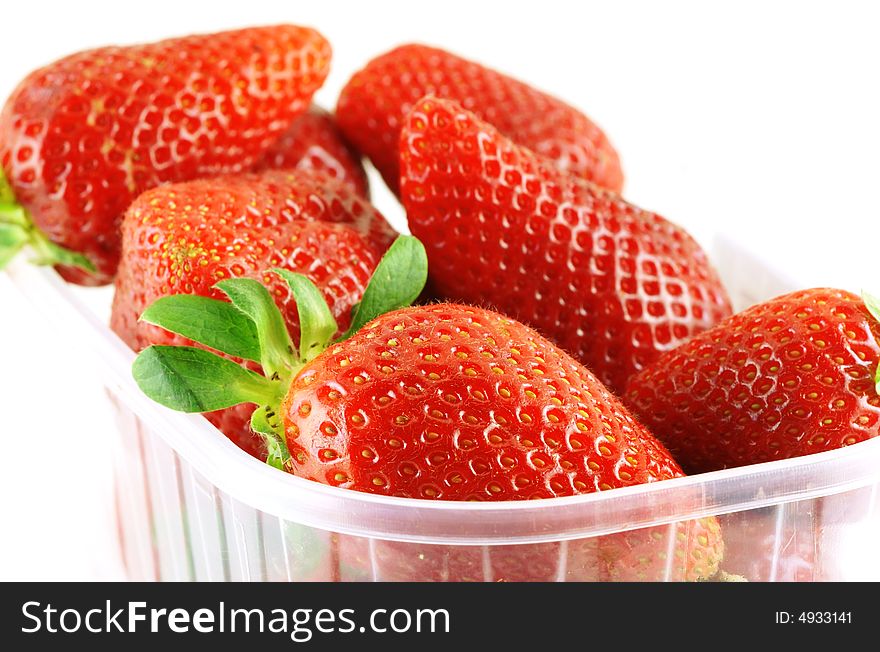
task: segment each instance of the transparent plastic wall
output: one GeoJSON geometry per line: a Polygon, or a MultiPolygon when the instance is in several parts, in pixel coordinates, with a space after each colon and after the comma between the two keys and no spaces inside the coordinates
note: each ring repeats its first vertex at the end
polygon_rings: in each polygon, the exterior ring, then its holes
{"type": "MultiPolygon", "coordinates": [[[[8,270],[15,284],[38,308],[60,325],[58,347],[67,354],[81,351],[100,373],[109,400],[93,408],[113,410],[117,420],[115,504],[118,537],[128,577],[135,580],[356,581],[548,581],[689,580],[720,526],[725,551],[721,567],[729,575],[759,581],[880,580],[880,559],[873,550],[880,537],[880,438],[825,453],[594,494],[540,501],[467,503],[386,498],[326,486],[278,472],[245,455],[202,418],[171,413],[143,397],[130,376],[133,354],[106,326],[106,316],[90,308],[50,270],[33,268],[19,260],[8,270]]],[[[714,257],[739,307],[798,287],[743,251],[722,242],[714,257]]]]}

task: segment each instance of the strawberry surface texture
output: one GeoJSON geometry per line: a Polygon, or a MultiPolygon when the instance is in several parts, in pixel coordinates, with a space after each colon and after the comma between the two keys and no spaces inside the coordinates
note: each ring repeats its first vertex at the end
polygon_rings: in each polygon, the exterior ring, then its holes
{"type": "MultiPolygon", "coordinates": [[[[117,279],[111,321],[112,329],[137,352],[152,344],[189,344],[189,340],[138,320],[144,309],[160,297],[176,293],[224,298],[214,285],[225,278],[246,277],[268,283],[292,335],[299,333],[297,307],[286,285],[266,271],[276,266],[303,273],[317,285],[341,327],[347,327],[351,309],[359,301],[372,272],[395,233],[380,214],[348,184],[315,171],[274,171],[218,177],[159,187],[140,196],[129,209],[123,223],[123,255],[117,279]]],[[[240,446],[260,458],[264,453],[260,438],[247,425],[251,410],[238,407],[209,414],[209,419],[240,446]]]]}
{"type": "Polygon", "coordinates": [[[425,95],[434,95],[457,101],[513,140],[546,157],[562,169],[612,190],[619,191],[624,183],[618,155],[603,132],[584,114],[560,100],[510,77],[440,49],[417,44],[409,44],[397,48],[374,59],[353,76],[342,91],[337,106],[339,124],[351,142],[372,161],[392,190],[398,191],[399,165],[397,154],[400,129],[411,108],[425,95]]]}
{"type": "Polygon", "coordinates": [[[312,105],[307,112],[294,119],[290,127],[269,149],[255,166],[254,171],[269,169],[296,169],[317,170],[335,178],[351,183],[362,197],[369,198],[368,180],[360,156],[344,138],[333,116],[322,108],[312,105]]]}
{"type": "Polygon", "coordinates": [[[86,284],[107,284],[115,275],[120,253],[120,222],[125,209],[138,194],[160,184],[249,169],[305,109],[327,75],[331,53],[329,43],[315,30],[286,24],[179,38],[144,45],[100,48],[68,56],[30,74],[14,91],[0,114],[0,162],[17,198],[35,225],[52,243],[85,255],[96,268],[95,274],[66,266],[60,270],[68,280],[86,284]]]}
{"type": "Polygon", "coordinates": [[[441,304],[400,310],[377,318],[344,343],[333,345],[296,375],[282,408],[293,473],[325,483],[384,495],[451,500],[507,500],[576,495],[681,476],[680,468],[664,448],[586,368],[530,328],[489,310],[452,304],[441,304]]]}
{"type": "Polygon", "coordinates": [[[690,474],[822,452],[859,442],[880,435],[880,399],[875,380],[880,354],[880,324],[860,297],[838,289],[820,288],[795,292],[752,307],[699,334],[679,348],[664,354],[631,380],[625,398],[653,433],[665,443],[690,474]]]}
{"type": "Polygon", "coordinates": [[[622,392],[628,379],[657,357],[730,314],[730,302],[720,280],[697,242],[683,228],[555,167],[452,101],[430,98],[419,101],[404,122],[400,141],[401,197],[412,233],[425,243],[430,263],[430,288],[435,295],[456,301],[489,306],[531,325],[581,361],[613,391],[622,392]]]}

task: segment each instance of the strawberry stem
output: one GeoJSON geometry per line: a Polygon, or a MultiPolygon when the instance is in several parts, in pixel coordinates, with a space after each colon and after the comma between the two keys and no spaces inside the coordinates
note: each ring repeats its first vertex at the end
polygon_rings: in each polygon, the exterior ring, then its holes
{"type": "Polygon", "coordinates": [[[30,245],[36,255],[31,262],[38,265],[61,265],[77,267],[89,272],[96,272],[93,262],[83,255],[64,248],[50,241],[46,235],[36,227],[25,208],[17,202],[12,187],[0,169],[0,271],[26,246],[30,245]]]}
{"type": "Polygon", "coordinates": [[[234,278],[219,282],[215,285],[228,296],[234,306],[253,322],[256,328],[260,352],[260,363],[266,376],[274,380],[288,380],[302,365],[283,318],[268,290],[257,281],[246,278],[234,278]]]}
{"type": "MultiPolygon", "coordinates": [[[[269,405],[261,405],[253,413],[251,419],[251,430],[263,436],[267,452],[267,464],[283,471],[291,456],[285,440],[283,426],[276,407],[269,405]]],[[[276,403],[280,406],[281,398],[276,403]]]]}

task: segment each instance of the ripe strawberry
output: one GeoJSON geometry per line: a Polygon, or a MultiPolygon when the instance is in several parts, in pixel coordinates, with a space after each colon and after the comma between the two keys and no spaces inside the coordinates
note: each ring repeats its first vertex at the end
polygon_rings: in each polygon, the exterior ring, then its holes
{"type": "Polygon", "coordinates": [[[630,381],[625,399],[689,472],[695,473],[787,458],[830,450],[880,435],[880,397],[874,376],[880,360],[880,305],[866,306],[856,295],[836,289],[811,289],[788,294],[750,308],[726,320],[656,360],[630,381]]]}
{"type": "Polygon", "coordinates": [[[258,171],[268,169],[294,169],[319,170],[331,176],[350,183],[361,196],[369,198],[368,180],[359,154],[345,141],[333,116],[318,106],[312,105],[308,111],[295,119],[288,130],[275,142],[257,163],[253,170],[258,171]]]}
{"type": "Polygon", "coordinates": [[[366,67],[354,75],[341,92],[337,108],[338,122],[349,140],[372,161],[392,190],[398,192],[399,164],[397,153],[400,130],[406,116],[418,100],[428,94],[457,101],[514,141],[548,158],[561,168],[611,190],[620,191],[624,181],[617,153],[601,130],[581,112],[559,100],[507,76],[439,49],[415,44],[399,47],[370,61],[366,67]]]}
{"type": "Polygon", "coordinates": [[[454,500],[543,498],[584,493],[643,483],[680,475],[674,461],[585,368],[529,328],[490,311],[451,304],[439,304],[394,312],[377,318],[347,341],[336,345],[297,373],[282,408],[293,473],[337,486],[386,495],[454,500]]]}
{"type": "MultiPolygon", "coordinates": [[[[243,402],[260,404],[251,423],[277,453],[269,461],[295,475],[333,486],[389,496],[443,500],[513,500],[578,495],[682,476],[673,458],[587,369],[530,328],[501,315],[480,308],[449,304],[390,310],[417,297],[427,273],[427,261],[417,239],[403,237],[384,256],[355,313],[352,328],[334,343],[330,339],[338,327],[314,287],[301,276],[283,274],[296,297],[302,323],[300,354],[264,367],[267,377],[257,376],[200,349],[149,347],[137,359],[133,373],[146,394],[167,406],[187,411],[202,411],[243,402]],[[214,373],[217,385],[204,390],[214,373]],[[307,318],[302,311],[310,306],[315,315],[307,318]]],[[[661,558],[669,549],[663,527],[658,538],[651,529],[611,537],[607,548],[595,545],[575,554],[573,572],[606,573],[612,565],[621,577],[651,576],[677,564],[661,558]]],[[[720,542],[697,528],[681,535],[699,554],[681,556],[681,577],[700,577],[717,568],[720,542]]],[[[505,576],[525,577],[560,556],[555,544],[504,552],[494,559],[505,576]]],[[[251,315],[257,284],[246,301],[241,299],[249,285],[236,278],[219,286],[235,304],[251,315]]],[[[170,297],[155,303],[146,318],[157,325],[179,330],[179,320],[163,317],[180,298],[170,297]]],[[[275,354],[298,349],[275,338],[275,354]]],[[[213,333],[202,319],[194,319],[197,328],[213,333]]],[[[267,333],[259,342],[273,340],[267,333]]]]}
{"type": "Polygon", "coordinates": [[[308,105],[311,97],[327,75],[331,47],[320,34],[309,28],[284,25],[185,37],[131,47],[107,47],[74,54],[30,74],[12,94],[0,115],[0,162],[23,209],[15,243],[16,248],[31,240],[45,263],[76,264],[82,269],[63,267],[64,277],[83,284],[103,284],[113,279],[119,259],[119,226],[123,212],[138,194],[160,184],[249,169],[308,105]]]}
{"type": "Polygon", "coordinates": [[[401,136],[401,195],[412,233],[427,244],[433,291],[452,300],[489,305],[538,329],[583,363],[613,391],[622,391],[627,379],[659,355],[730,314],[730,305],[725,291],[700,246],[680,227],[552,166],[451,101],[428,98],[418,103],[406,119],[401,136]]]}
{"type": "MultiPolygon", "coordinates": [[[[276,266],[305,274],[319,287],[339,325],[346,329],[352,307],[360,300],[372,271],[395,235],[382,216],[347,184],[315,171],[294,172],[278,171],[211,178],[164,186],[144,193],[131,205],[123,222],[122,260],[119,269],[111,319],[112,329],[136,352],[152,344],[190,344],[190,340],[138,320],[147,306],[166,294],[190,294],[218,298],[225,296],[213,287],[218,280],[243,276],[268,282],[292,336],[298,336],[297,306],[285,283],[264,271],[276,266]]],[[[266,458],[262,441],[251,432],[247,422],[253,409],[234,408],[207,415],[210,420],[237,444],[258,457],[266,458]]]]}

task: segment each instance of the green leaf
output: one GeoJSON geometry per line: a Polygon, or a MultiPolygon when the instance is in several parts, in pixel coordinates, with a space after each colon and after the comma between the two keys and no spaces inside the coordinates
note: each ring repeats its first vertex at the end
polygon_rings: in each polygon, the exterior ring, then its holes
{"type": "Polygon", "coordinates": [[[297,306],[300,331],[299,358],[302,363],[306,363],[322,352],[329,344],[338,329],[337,323],[324,298],[316,286],[304,275],[291,272],[287,270],[277,268],[272,270],[286,281],[294,296],[297,306]]]}
{"type": "Polygon", "coordinates": [[[295,365],[295,350],[283,318],[268,290],[257,281],[245,278],[234,278],[219,282],[215,285],[227,295],[235,306],[252,320],[256,328],[260,345],[260,362],[267,377],[287,379],[295,365]]]}
{"type": "Polygon", "coordinates": [[[155,325],[229,355],[247,360],[260,362],[260,344],[256,326],[250,318],[230,303],[196,295],[174,295],[160,298],[145,310],[139,320],[155,325]]]}
{"type": "Polygon", "coordinates": [[[368,322],[383,314],[409,305],[419,296],[427,280],[428,261],[424,247],[416,237],[403,235],[398,237],[383,257],[373,274],[362,298],[353,315],[351,327],[340,337],[339,341],[349,338],[368,322]]]}
{"type": "Polygon", "coordinates": [[[21,250],[27,242],[29,237],[28,232],[23,228],[17,225],[0,222],[0,269],[3,269],[21,250]]]}
{"type": "Polygon", "coordinates": [[[138,355],[132,367],[134,379],[145,394],[155,401],[174,410],[191,413],[208,412],[244,403],[269,404],[276,400],[278,383],[274,383],[265,378],[213,353],[192,347],[150,346],[138,355]]]}
{"type": "Polygon", "coordinates": [[[267,464],[284,471],[286,465],[290,458],[290,454],[284,437],[279,415],[269,406],[260,406],[253,414],[251,420],[251,427],[253,431],[263,436],[267,447],[267,464]]]}

